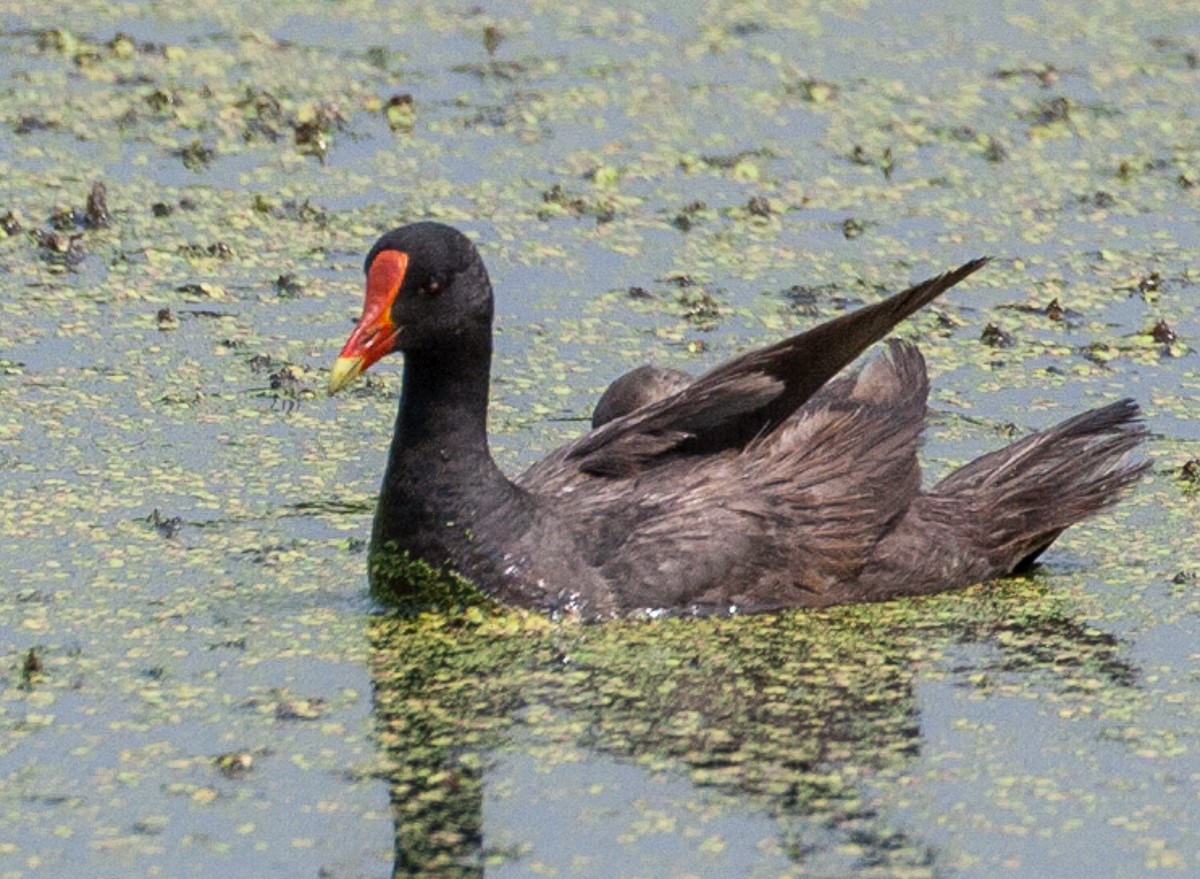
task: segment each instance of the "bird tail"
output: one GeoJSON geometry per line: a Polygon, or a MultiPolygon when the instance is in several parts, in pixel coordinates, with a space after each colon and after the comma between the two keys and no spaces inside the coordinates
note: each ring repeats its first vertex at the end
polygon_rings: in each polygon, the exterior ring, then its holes
{"type": "Polygon", "coordinates": [[[1067,527],[1112,506],[1147,470],[1151,463],[1130,461],[1130,455],[1148,436],[1135,401],[1124,399],[1106,406],[1087,411],[975,460],[949,474],[932,488],[926,497],[937,506],[945,504],[954,509],[961,526],[969,530],[970,541],[985,555],[992,577],[1020,570],[1030,565],[1067,527]]]}
{"type": "Polygon", "coordinates": [[[859,578],[833,599],[842,601],[924,594],[962,587],[1022,570],[1032,564],[1065,529],[1115,504],[1148,469],[1150,463],[1130,461],[1131,455],[1147,436],[1137,405],[1129,399],[1081,414],[981,457],[956,470],[913,501],[895,526],[881,539],[859,578]]]}

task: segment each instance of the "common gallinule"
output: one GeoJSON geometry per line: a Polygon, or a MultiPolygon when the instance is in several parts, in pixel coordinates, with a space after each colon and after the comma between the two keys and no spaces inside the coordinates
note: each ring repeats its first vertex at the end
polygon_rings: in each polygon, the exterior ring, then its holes
{"type": "Polygon", "coordinates": [[[1081,414],[978,458],[922,491],[917,457],[929,387],[922,355],[913,344],[891,340],[887,352],[846,377],[836,374],[902,320],[986,264],[979,259],[771,346],[748,352],[692,380],[684,373],[635,371],[619,380],[592,430],[509,480],[489,453],[486,426],[492,346],[493,293],[483,261],[470,239],[449,226],[424,221],[391,231],[379,239],[365,260],[366,290],[362,316],[332,369],[330,392],[340,390],[388,352],[405,352],[398,417],[373,527],[369,568],[374,594],[399,603],[425,602],[421,590],[430,575],[473,587],[502,603],[597,618],[644,610],[722,612],[875,600],[958,588],[1024,568],[1066,528],[1114,503],[1149,465],[1128,460],[1146,435],[1136,403],[1127,399],[1081,414]]]}

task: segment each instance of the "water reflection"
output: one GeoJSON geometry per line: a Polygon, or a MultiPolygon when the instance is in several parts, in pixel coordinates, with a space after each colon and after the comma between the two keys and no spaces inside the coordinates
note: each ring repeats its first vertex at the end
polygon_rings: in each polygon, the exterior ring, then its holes
{"type": "MultiPolygon", "coordinates": [[[[615,758],[645,768],[683,773],[701,794],[732,815],[759,812],[775,819],[779,851],[793,863],[849,876],[895,870],[915,876],[937,874],[940,852],[910,832],[891,826],[864,791],[864,778],[883,785],[910,764],[923,746],[914,689],[918,676],[946,675],[966,686],[983,688],[1015,674],[1030,686],[1045,687],[1060,699],[1129,698],[1135,676],[1116,639],[1071,617],[1068,603],[1031,580],[914,602],[728,619],[679,619],[597,626],[559,625],[529,616],[407,620],[381,616],[372,629],[378,731],[386,755],[396,824],[395,876],[470,877],[532,854],[520,842],[501,848],[484,831],[484,790],[499,755],[530,750],[549,764],[594,754],[598,773],[615,758]],[[988,646],[978,664],[964,669],[953,662],[963,643],[988,646]]],[[[613,854],[629,853],[613,840],[613,854]]]]}

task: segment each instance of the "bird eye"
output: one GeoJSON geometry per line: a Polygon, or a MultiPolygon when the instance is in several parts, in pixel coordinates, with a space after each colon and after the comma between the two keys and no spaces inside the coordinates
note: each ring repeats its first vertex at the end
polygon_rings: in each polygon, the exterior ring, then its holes
{"type": "Polygon", "coordinates": [[[433,295],[439,293],[445,285],[445,281],[442,277],[434,276],[428,279],[424,285],[423,290],[426,294],[433,295]]]}

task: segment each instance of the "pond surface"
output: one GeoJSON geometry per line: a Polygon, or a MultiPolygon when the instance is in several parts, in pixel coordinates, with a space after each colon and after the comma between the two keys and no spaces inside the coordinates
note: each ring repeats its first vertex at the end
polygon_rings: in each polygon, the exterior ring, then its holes
{"type": "Polygon", "coordinates": [[[0,877],[268,876],[1132,877],[1200,873],[1200,539],[1196,461],[1200,456],[1200,264],[1200,22],[1193,3],[901,2],[659,4],[653,12],[601,3],[276,3],[247,14],[240,4],[0,2],[0,655],[0,877]],[[1004,441],[1125,395],[1139,399],[1151,428],[1153,471],[1115,511],[1064,534],[1035,575],[920,601],[726,620],[664,620],[584,628],[519,615],[402,621],[375,612],[366,595],[364,546],[400,387],[397,363],[384,363],[345,397],[325,397],[326,372],[359,310],[362,256],[381,231],[415,218],[439,218],[475,236],[499,294],[491,427],[495,457],[512,473],[575,434],[609,380],[646,359],[695,371],[984,253],[995,262],[897,331],[921,342],[934,382],[926,464],[930,479],[1004,441]],[[989,323],[1008,334],[1005,347],[981,341],[989,323]]]}

